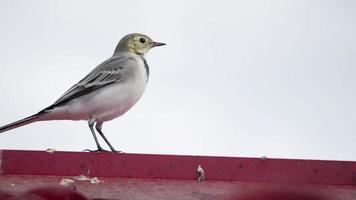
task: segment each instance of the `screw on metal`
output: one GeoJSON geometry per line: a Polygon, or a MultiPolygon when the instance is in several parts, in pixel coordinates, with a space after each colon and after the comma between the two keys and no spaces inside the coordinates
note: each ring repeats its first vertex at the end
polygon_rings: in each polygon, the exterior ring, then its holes
{"type": "Polygon", "coordinates": [[[198,165],[197,169],[196,169],[198,176],[198,181],[201,182],[205,180],[205,178],[204,169],[200,166],[202,165],[198,165]]]}

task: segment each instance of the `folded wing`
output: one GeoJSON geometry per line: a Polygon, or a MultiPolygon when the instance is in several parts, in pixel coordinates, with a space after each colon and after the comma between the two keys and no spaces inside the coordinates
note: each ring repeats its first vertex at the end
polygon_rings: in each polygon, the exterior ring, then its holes
{"type": "Polygon", "coordinates": [[[72,100],[92,92],[99,89],[110,85],[115,83],[119,83],[123,80],[123,76],[124,72],[129,70],[132,65],[137,65],[137,61],[131,57],[116,56],[110,58],[102,63],[76,84],[68,90],[55,102],[50,106],[40,112],[45,112],[62,105],[72,100]]]}

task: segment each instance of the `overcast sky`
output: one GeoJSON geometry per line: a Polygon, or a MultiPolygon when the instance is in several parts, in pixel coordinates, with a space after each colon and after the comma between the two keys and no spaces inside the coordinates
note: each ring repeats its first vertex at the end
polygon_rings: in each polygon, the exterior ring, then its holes
{"type": "MultiPolygon", "coordinates": [[[[51,104],[69,88],[105,59],[111,56],[120,38],[129,33],[136,32],[145,33],[160,42],[167,42],[167,46],[153,49],[146,57],[151,70],[150,80],[143,98],[128,112],[122,117],[105,123],[103,128],[104,132],[116,149],[131,153],[177,154],[257,157],[263,156],[285,158],[356,160],[356,39],[356,1],[294,1],[288,0],[262,1],[181,1],[138,1],[28,1],[0,0],[0,64],[1,74],[0,83],[1,99],[0,126],[35,113],[51,104]]],[[[86,121],[50,121],[31,124],[0,135],[0,149],[26,149],[41,150],[52,148],[57,150],[78,151],[96,147],[86,121]]]]}

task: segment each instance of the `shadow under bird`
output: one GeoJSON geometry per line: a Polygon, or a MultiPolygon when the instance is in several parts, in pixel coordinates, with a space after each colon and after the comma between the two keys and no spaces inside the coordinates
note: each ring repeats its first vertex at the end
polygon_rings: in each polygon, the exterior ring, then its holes
{"type": "Polygon", "coordinates": [[[94,69],[86,76],[62,95],[59,99],[49,106],[36,114],[4,126],[0,127],[0,133],[28,124],[39,121],[58,120],[86,120],[94,138],[98,149],[94,151],[105,151],[101,146],[97,138],[94,127],[110,148],[112,151],[116,151],[102,132],[102,127],[103,123],[118,117],[122,115],[130,109],[142,96],[147,84],[149,76],[149,68],[144,56],[151,48],[164,45],[165,43],[155,42],[149,37],[143,34],[133,33],[125,36],[120,40],[114,52],[113,56],[106,60],[94,69]]]}

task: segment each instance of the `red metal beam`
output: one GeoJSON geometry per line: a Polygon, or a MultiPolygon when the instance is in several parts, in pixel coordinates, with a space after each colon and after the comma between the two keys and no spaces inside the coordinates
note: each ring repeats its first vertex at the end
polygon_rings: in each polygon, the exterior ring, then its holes
{"type": "Polygon", "coordinates": [[[141,178],[182,179],[192,180],[197,179],[197,168],[200,164],[205,172],[206,179],[213,181],[243,181],[285,183],[324,184],[356,185],[356,162],[336,161],[306,160],[284,159],[272,159],[221,157],[198,156],[159,155],[137,154],[102,153],[66,152],[58,152],[50,153],[43,151],[27,151],[3,150],[0,153],[1,159],[0,171],[4,174],[47,175],[71,176],[83,174],[89,176],[112,177],[141,178]]]}

